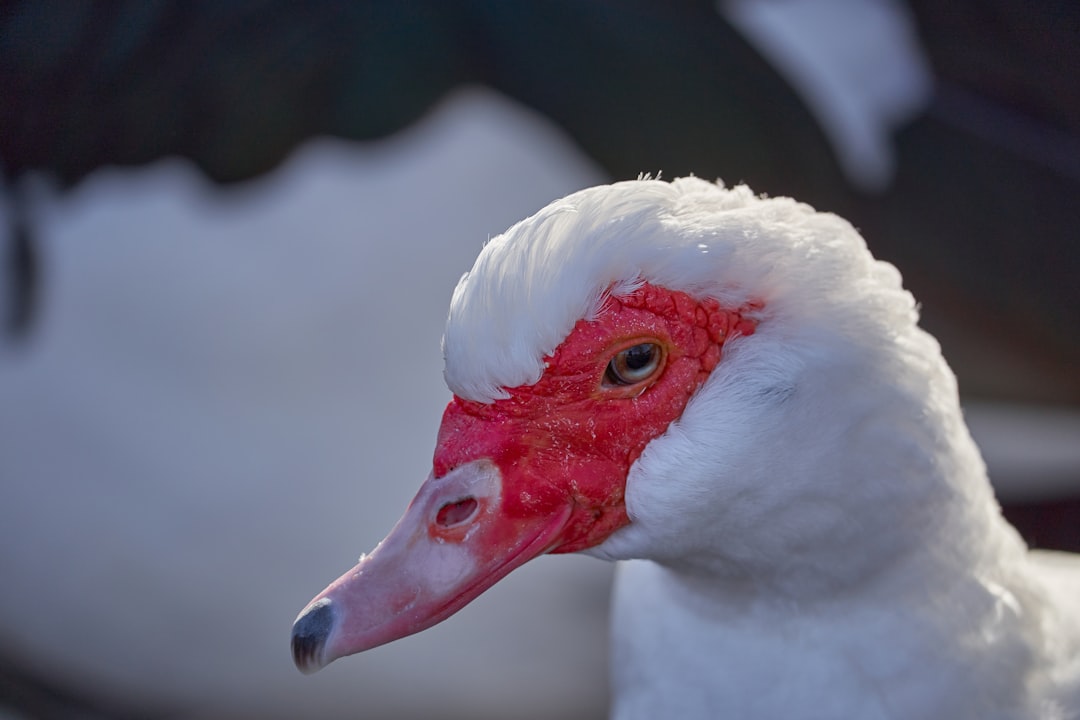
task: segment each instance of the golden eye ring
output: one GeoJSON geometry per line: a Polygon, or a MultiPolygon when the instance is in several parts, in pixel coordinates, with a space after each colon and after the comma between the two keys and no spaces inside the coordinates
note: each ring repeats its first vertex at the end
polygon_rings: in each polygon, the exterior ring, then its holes
{"type": "Polygon", "coordinates": [[[663,346],[659,343],[651,341],[643,341],[619,350],[608,363],[603,376],[603,386],[610,388],[620,388],[640,385],[656,377],[663,368],[666,357],[663,346]]]}

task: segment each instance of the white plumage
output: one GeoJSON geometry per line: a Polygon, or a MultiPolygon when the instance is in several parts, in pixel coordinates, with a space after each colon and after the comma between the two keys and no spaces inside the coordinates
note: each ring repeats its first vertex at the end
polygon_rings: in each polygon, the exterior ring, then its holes
{"type": "Polygon", "coordinates": [[[589,189],[561,200],[489,243],[454,295],[445,339],[446,379],[455,393],[481,401],[499,396],[497,388],[537,381],[543,361],[579,318],[593,316],[604,291],[642,281],[713,297],[727,305],[760,304],[757,332],[729,343],[720,364],[667,433],[651,442],[626,479],[626,500],[631,521],[590,553],[628,563],[619,569],[613,623],[613,713],[620,718],[1063,718],[1080,717],[1080,566],[1073,557],[1029,552],[1001,517],[980,457],[961,418],[955,381],[932,338],[916,326],[916,307],[893,266],[873,259],[860,235],[846,222],[785,198],[759,199],[746,187],[726,189],[692,177],[669,183],[645,180],[589,189]]]}
{"type": "MultiPolygon", "coordinates": [[[[758,198],[751,191],[685,178],[669,183],[646,179],[584,190],[555,203],[491,241],[454,292],[444,342],[446,380],[458,398],[447,413],[439,448],[465,437],[462,461],[444,461],[413,504],[440,508],[440,484],[496,489],[457,491],[441,509],[503,501],[517,470],[468,455],[476,443],[491,445],[479,407],[521,407],[529,391],[509,391],[542,381],[565,356],[556,352],[584,320],[603,325],[608,304],[646,284],[717,301],[757,324],[753,331],[728,337],[720,360],[676,418],[649,441],[624,476],[628,524],[598,538],[590,554],[620,562],[614,599],[612,673],[613,715],[620,720],[666,718],[925,718],[986,720],[1012,718],[1080,718],[1080,564],[1074,556],[1030,552],[1002,517],[959,407],[956,384],[935,340],[917,326],[916,305],[893,266],[873,259],[860,235],[845,221],[785,198],[758,198]]],[[[388,594],[369,587],[402,557],[393,555],[347,573],[302,614],[294,631],[294,652],[305,669],[427,626],[411,621],[407,629],[377,630],[364,643],[342,640],[370,632],[342,622],[350,607],[388,594]]],[[[399,527],[424,527],[426,510],[410,508],[399,527]]],[[[517,422],[515,409],[499,422],[517,422]]]]}

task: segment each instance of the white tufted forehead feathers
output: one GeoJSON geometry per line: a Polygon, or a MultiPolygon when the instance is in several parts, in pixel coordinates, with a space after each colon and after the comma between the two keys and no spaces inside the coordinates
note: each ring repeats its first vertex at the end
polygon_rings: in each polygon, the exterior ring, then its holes
{"type": "Polygon", "coordinates": [[[914,323],[913,302],[900,289],[898,273],[890,265],[874,262],[859,234],[845,221],[786,198],[760,198],[744,185],[730,188],[691,177],[673,181],[637,180],[585,189],[555,202],[490,241],[454,290],[443,342],[446,381],[455,395],[487,403],[506,395],[504,388],[536,383],[543,373],[543,357],[554,351],[579,319],[595,317],[607,293],[625,294],[643,281],[700,297],[708,296],[733,309],[754,301],[766,317],[831,305],[854,307],[850,294],[863,295],[858,306],[894,308],[892,322],[914,323]],[[883,304],[881,294],[894,296],[883,304]]]}

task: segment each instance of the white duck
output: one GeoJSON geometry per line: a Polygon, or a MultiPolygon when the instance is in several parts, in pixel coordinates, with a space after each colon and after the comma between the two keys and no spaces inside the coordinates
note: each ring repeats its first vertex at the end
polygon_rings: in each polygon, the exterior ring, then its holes
{"type": "Polygon", "coordinates": [[[386,540],[304,608],[293,628],[294,660],[305,671],[431,626],[448,617],[516,567],[541,553],[578,551],[625,562],[617,575],[613,619],[613,716],[617,718],[1080,718],[1080,563],[1070,556],[1029,552],[1001,515],[959,408],[955,381],[934,339],[917,327],[916,305],[892,265],[874,260],[857,232],[841,219],[785,198],[756,198],[750,190],[686,178],[669,183],[641,180],[588,189],[558,201],[489,242],[454,292],[444,339],[445,377],[453,393],[437,441],[432,474],[386,540]]]}

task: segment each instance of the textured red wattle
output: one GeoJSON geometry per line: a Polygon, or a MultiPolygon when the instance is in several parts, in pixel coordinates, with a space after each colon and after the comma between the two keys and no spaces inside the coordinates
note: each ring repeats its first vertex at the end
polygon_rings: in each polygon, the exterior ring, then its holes
{"type": "Polygon", "coordinates": [[[738,311],[724,310],[716,303],[646,284],[628,296],[609,298],[595,319],[579,321],[561,345],[545,361],[545,371],[538,383],[508,390],[508,397],[488,404],[455,397],[445,411],[433,463],[433,472],[384,541],[313,600],[294,624],[293,654],[299,667],[309,672],[335,659],[420,631],[450,616],[515,568],[543,552],[571,552],[597,545],[629,521],[624,500],[627,471],[649,443],[680,416],[691,396],[719,362],[723,344],[733,333],[751,334],[755,327],[738,311]],[[610,362],[624,350],[645,344],[657,346],[636,374],[614,379],[606,373],[610,362]]]}
{"type": "Polygon", "coordinates": [[[511,526],[515,520],[553,513],[570,503],[574,507],[570,519],[550,552],[574,552],[597,544],[628,521],[624,501],[625,480],[630,467],[651,440],[663,433],[671,422],[680,416],[691,396],[719,362],[723,344],[733,333],[752,334],[755,326],[738,311],[723,310],[714,299],[696,300],[687,294],[646,284],[627,296],[609,298],[595,320],[580,320],[561,345],[545,361],[545,372],[537,384],[508,389],[509,397],[487,404],[454,397],[444,414],[434,457],[434,476],[438,478],[466,463],[486,457],[498,467],[503,479],[502,518],[511,526]],[[664,365],[647,386],[609,386],[603,381],[608,363],[620,350],[650,341],[664,348],[664,365]]]}

